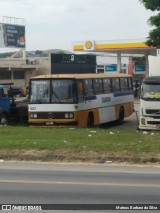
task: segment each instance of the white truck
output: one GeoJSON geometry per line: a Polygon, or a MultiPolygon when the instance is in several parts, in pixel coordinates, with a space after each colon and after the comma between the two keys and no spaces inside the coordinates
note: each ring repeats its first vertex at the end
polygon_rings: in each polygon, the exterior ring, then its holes
{"type": "Polygon", "coordinates": [[[140,106],[140,114],[139,125],[139,129],[146,130],[160,130],[160,55],[159,55],[156,57],[150,56],[149,61],[149,77],[143,79],[141,87],[140,106]]]}

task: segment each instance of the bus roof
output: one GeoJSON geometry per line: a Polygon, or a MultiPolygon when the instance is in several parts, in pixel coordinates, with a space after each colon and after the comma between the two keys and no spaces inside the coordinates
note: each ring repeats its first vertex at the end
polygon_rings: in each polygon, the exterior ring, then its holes
{"type": "Polygon", "coordinates": [[[104,77],[108,78],[121,77],[131,77],[130,75],[121,73],[112,74],[108,73],[94,73],[90,74],[54,74],[42,75],[30,78],[33,79],[42,79],[43,77],[43,79],[47,78],[45,79],[52,78],[73,78],[78,79],[93,78],[106,78],[104,77]]]}

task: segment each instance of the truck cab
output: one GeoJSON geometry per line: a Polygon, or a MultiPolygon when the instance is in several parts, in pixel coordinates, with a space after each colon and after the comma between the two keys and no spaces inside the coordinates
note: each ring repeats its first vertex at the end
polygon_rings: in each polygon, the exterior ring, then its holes
{"type": "Polygon", "coordinates": [[[6,125],[12,122],[17,122],[24,119],[25,121],[26,122],[28,118],[28,106],[26,101],[24,102],[19,106],[17,106],[17,104],[15,100],[15,96],[21,94],[21,89],[19,88],[14,88],[12,87],[13,83],[8,83],[4,84],[0,84],[0,125],[6,125]]]}
{"type": "Polygon", "coordinates": [[[5,85],[0,85],[0,124],[3,125],[7,124],[8,122],[8,116],[10,112],[10,106],[11,108],[10,100],[10,96],[9,98],[8,93],[10,85],[13,85],[11,84],[3,84],[5,85]]]}
{"type": "Polygon", "coordinates": [[[140,107],[140,116],[139,129],[148,130],[160,130],[160,76],[151,76],[153,77],[148,77],[143,80],[142,83],[141,88],[140,107]]]}

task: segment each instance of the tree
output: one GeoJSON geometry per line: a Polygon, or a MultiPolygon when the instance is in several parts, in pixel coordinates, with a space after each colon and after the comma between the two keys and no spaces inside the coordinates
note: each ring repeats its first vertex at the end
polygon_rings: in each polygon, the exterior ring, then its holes
{"type": "Polygon", "coordinates": [[[132,57],[132,59],[135,65],[141,65],[145,64],[145,57],[144,56],[142,57],[132,57]]]}
{"type": "MultiPolygon", "coordinates": [[[[150,46],[160,47],[160,13],[156,14],[158,15],[152,16],[150,17],[148,21],[148,24],[155,27],[154,29],[149,32],[149,35],[147,39],[146,44],[150,46]]],[[[150,9],[152,11],[160,11],[160,0],[139,0],[145,7],[146,9],[150,9]]]]}
{"type": "Polygon", "coordinates": [[[43,51],[37,50],[36,49],[35,54],[40,57],[43,55],[43,51]]]}

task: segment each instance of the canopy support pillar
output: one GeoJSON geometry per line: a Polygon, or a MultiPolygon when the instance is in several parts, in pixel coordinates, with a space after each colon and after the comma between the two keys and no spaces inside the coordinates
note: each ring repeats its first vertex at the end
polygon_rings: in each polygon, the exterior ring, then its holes
{"type": "Polygon", "coordinates": [[[121,72],[121,53],[119,51],[117,54],[117,71],[120,72],[121,72]]]}

